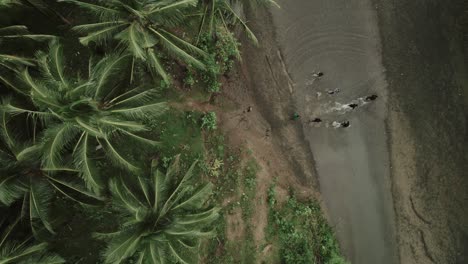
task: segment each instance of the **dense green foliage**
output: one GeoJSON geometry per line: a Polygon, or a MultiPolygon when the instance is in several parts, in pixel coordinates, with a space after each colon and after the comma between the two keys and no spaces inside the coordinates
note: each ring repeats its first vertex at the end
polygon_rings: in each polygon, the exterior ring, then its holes
{"type": "Polygon", "coordinates": [[[298,201],[294,196],[290,196],[284,205],[280,205],[276,199],[275,186],[270,186],[268,193],[268,202],[270,210],[268,231],[270,236],[278,236],[280,247],[280,253],[281,263],[290,264],[309,264],[313,263],[346,264],[347,262],[341,257],[338,245],[334,237],[333,232],[326,222],[321,213],[319,206],[314,201],[302,202],[298,201]]]}
{"type": "MultiPolygon", "coordinates": [[[[251,201],[255,195],[257,167],[253,161],[244,170],[233,172],[238,163],[224,157],[224,143],[218,142],[211,144],[205,142],[222,138],[216,135],[217,121],[215,112],[182,111],[175,107],[180,101],[180,82],[206,95],[221,90],[220,77],[228,72],[240,58],[239,43],[234,34],[237,25],[256,43],[256,38],[242,17],[242,6],[275,3],[270,0],[246,1],[214,0],[171,0],[165,1],[143,0],[0,0],[1,15],[10,10],[25,10],[33,16],[24,20],[25,25],[9,24],[12,20],[0,20],[0,44],[5,48],[0,53],[0,263],[198,263],[204,252],[204,240],[221,233],[216,239],[224,239],[223,210],[212,204],[226,195],[240,190],[232,186],[243,185],[242,218],[249,222],[254,212],[251,201]],[[48,24],[47,28],[41,28],[40,23],[48,24]]],[[[255,255],[252,230],[249,226],[247,243],[240,248],[248,254],[241,257],[241,261],[251,261],[255,255]]]]}
{"type": "Polygon", "coordinates": [[[169,260],[182,263],[193,263],[198,259],[200,238],[211,236],[213,234],[206,227],[218,217],[218,207],[207,208],[206,203],[212,192],[212,184],[206,184],[197,187],[197,183],[193,179],[196,162],[194,162],[180,178],[179,158],[176,157],[165,174],[161,173],[153,163],[150,178],[136,177],[126,180],[122,178],[118,178],[110,180],[110,189],[114,204],[121,216],[123,229],[107,234],[98,234],[98,237],[108,241],[108,247],[104,253],[106,263],[119,263],[126,258],[137,255],[139,263],[164,263],[169,260]]]}
{"type": "Polygon", "coordinates": [[[109,1],[105,0],[92,4],[84,1],[62,0],[64,2],[70,2],[88,10],[100,20],[96,23],[74,26],[74,30],[87,35],[79,39],[82,44],[87,45],[91,42],[102,44],[114,39],[118,41],[132,54],[135,59],[145,62],[152,71],[160,75],[168,83],[169,77],[161,62],[161,57],[169,55],[182,61],[200,68],[205,68],[199,58],[207,55],[202,50],[176,35],[176,29],[185,28],[184,32],[191,32],[186,28],[187,23],[186,14],[193,12],[188,8],[196,6],[197,0],[161,1],[157,2],[148,0],[135,0],[125,1],[121,0],[109,1]]]}
{"type": "MultiPolygon", "coordinates": [[[[45,41],[50,40],[56,38],[50,35],[36,34],[32,34],[28,31],[27,27],[20,25],[11,25],[13,26],[0,27],[0,44],[9,40],[26,39],[30,39],[40,41],[45,41]]],[[[4,70],[16,71],[22,69],[26,66],[34,66],[33,61],[30,59],[19,56],[8,54],[4,54],[0,53],[0,70],[6,71],[4,70]]],[[[11,81],[4,76],[0,76],[0,80],[4,83],[8,85],[11,81]]]]}
{"type": "Polygon", "coordinates": [[[7,225],[7,216],[3,214],[0,219],[0,227],[4,231],[0,235],[0,264],[26,264],[30,263],[43,264],[60,264],[65,262],[62,258],[55,254],[47,252],[47,242],[38,243],[27,238],[22,241],[16,241],[10,237],[10,236],[19,222],[20,218],[16,218],[10,225],[7,225]]]}
{"type": "MultiPolygon", "coordinates": [[[[89,188],[97,192],[102,187],[90,154],[96,151],[98,147],[102,148],[109,159],[113,161],[115,165],[130,171],[138,171],[138,167],[133,164],[119,152],[113,141],[121,140],[124,136],[132,140],[151,146],[157,146],[157,142],[140,136],[135,133],[148,130],[140,121],[144,118],[160,115],[166,109],[166,103],[156,101],[154,89],[124,89],[119,92],[116,88],[120,80],[121,70],[126,57],[111,55],[105,57],[96,63],[90,61],[88,78],[69,77],[65,71],[64,59],[61,46],[56,43],[51,43],[48,54],[39,52],[37,58],[40,77],[33,78],[27,69],[17,75],[17,83],[13,84],[16,90],[29,97],[34,105],[33,109],[20,107],[6,98],[0,108],[9,116],[21,115],[33,120],[35,125],[39,123],[44,129],[36,144],[22,151],[19,156],[34,150],[40,149],[43,168],[56,170],[65,166],[67,161],[63,157],[64,152],[72,148],[73,167],[77,169],[89,188]]],[[[14,140],[8,137],[8,141],[14,140]]]]}

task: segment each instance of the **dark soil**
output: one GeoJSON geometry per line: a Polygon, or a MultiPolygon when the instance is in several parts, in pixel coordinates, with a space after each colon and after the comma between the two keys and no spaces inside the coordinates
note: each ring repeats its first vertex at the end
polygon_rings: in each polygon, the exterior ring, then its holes
{"type": "MultiPolygon", "coordinates": [[[[463,27],[467,28],[463,17],[467,2],[460,0],[449,1],[427,0],[375,0],[375,5],[379,12],[384,64],[387,71],[390,95],[390,111],[405,118],[409,125],[409,134],[415,146],[415,166],[414,173],[408,173],[410,201],[399,195],[399,190],[394,190],[395,208],[399,232],[400,256],[401,263],[468,263],[468,209],[465,204],[468,199],[468,157],[467,147],[468,87],[463,27]],[[408,205],[412,207],[416,217],[411,216],[399,207],[408,205]],[[416,252],[423,252],[422,256],[416,252]]],[[[403,151],[391,143],[392,161],[406,158],[397,154],[403,151]]],[[[394,168],[394,173],[406,173],[404,169],[394,168]]],[[[391,117],[389,121],[390,126],[398,125],[391,117]]]]}

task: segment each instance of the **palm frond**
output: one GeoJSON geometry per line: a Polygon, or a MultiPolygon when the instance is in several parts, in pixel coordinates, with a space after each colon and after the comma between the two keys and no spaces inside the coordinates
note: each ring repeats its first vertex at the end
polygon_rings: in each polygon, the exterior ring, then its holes
{"type": "Polygon", "coordinates": [[[128,56],[124,55],[124,56],[111,55],[107,56],[98,62],[94,68],[92,79],[95,80],[96,85],[94,87],[95,92],[94,93],[94,98],[97,99],[101,98],[106,91],[106,89],[109,83],[115,82],[115,78],[118,74],[122,73],[122,69],[125,67],[128,60],[128,56]]]}
{"type": "Polygon", "coordinates": [[[167,103],[165,102],[158,102],[156,103],[148,104],[140,106],[128,107],[120,107],[116,109],[112,109],[108,111],[115,114],[119,114],[126,117],[131,118],[139,119],[149,117],[156,117],[162,115],[168,108],[167,103]]]}
{"type": "Polygon", "coordinates": [[[43,166],[50,168],[56,168],[62,166],[62,158],[67,146],[70,146],[71,142],[79,135],[80,130],[72,124],[68,123],[63,123],[50,127],[45,130],[43,142],[44,142],[43,149],[43,166]]]}
{"type": "Polygon", "coordinates": [[[39,158],[42,153],[42,145],[40,144],[35,144],[24,148],[16,153],[16,159],[21,162],[24,163],[35,161],[39,158]]]}
{"type": "Polygon", "coordinates": [[[117,238],[112,239],[112,241],[108,244],[107,248],[103,254],[104,260],[105,258],[105,263],[114,264],[120,263],[126,258],[133,255],[137,249],[138,244],[142,238],[136,233],[125,232],[120,234],[117,238]]]}
{"type": "Polygon", "coordinates": [[[89,33],[104,29],[109,27],[123,25],[127,24],[127,22],[123,20],[118,20],[120,21],[107,21],[95,23],[85,24],[80,25],[76,26],[73,27],[73,30],[79,33],[89,33]]]}
{"type": "Polygon", "coordinates": [[[7,39],[19,39],[23,38],[38,41],[50,41],[56,39],[57,37],[52,35],[40,34],[23,34],[21,35],[8,35],[0,36],[0,38],[7,39]]]}
{"type": "Polygon", "coordinates": [[[189,54],[178,46],[172,41],[171,41],[169,36],[167,36],[151,27],[152,28],[148,28],[161,40],[161,44],[165,49],[165,50],[173,56],[179,58],[183,61],[189,64],[193,65],[198,68],[203,69],[205,68],[205,65],[199,60],[189,54]]]}
{"type": "Polygon", "coordinates": [[[197,163],[197,161],[195,161],[190,167],[185,174],[167,200],[161,210],[161,214],[163,215],[170,210],[174,204],[182,198],[184,194],[188,191],[186,187],[189,182],[190,178],[193,176],[193,172],[197,163]]]}
{"type": "MultiPolygon", "coordinates": [[[[22,90],[24,89],[13,81],[3,76],[0,76],[0,82],[1,82],[19,94],[26,96],[28,96],[28,93],[25,91],[22,90]]],[[[26,66],[26,64],[24,64],[21,62],[16,63],[22,66],[26,66]]],[[[0,57],[2,56],[1,54],[0,57]]],[[[0,60],[1,61],[1,57],[0,60]]],[[[1,62],[0,63],[1,65],[1,62]]]]}
{"type": "Polygon", "coordinates": [[[77,183],[69,179],[65,180],[62,180],[49,176],[48,174],[47,179],[52,186],[66,197],[76,202],[91,205],[95,205],[87,200],[99,201],[103,201],[104,199],[87,191],[87,190],[82,187],[80,183],[77,183]],[[80,196],[85,197],[85,199],[76,198],[74,195],[70,194],[69,190],[71,190],[80,196]]]}
{"type": "Polygon", "coordinates": [[[173,257],[179,262],[183,264],[189,264],[189,260],[183,258],[183,257],[180,251],[176,250],[174,246],[169,241],[168,246],[173,257]]]}
{"type": "Polygon", "coordinates": [[[122,179],[112,178],[109,183],[109,189],[113,195],[114,200],[121,208],[125,208],[125,210],[129,210],[132,214],[137,214],[140,209],[143,205],[141,201],[130,191],[128,187],[122,179]]]}
{"type": "Polygon", "coordinates": [[[112,108],[125,107],[129,107],[145,105],[152,102],[157,101],[159,94],[157,90],[153,89],[147,89],[149,90],[142,91],[130,96],[127,96],[131,94],[136,91],[134,89],[131,93],[127,93],[126,96],[120,96],[115,98],[110,102],[114,103],[112,104],[112,108]]]}
{"type": "Polygon", "coordinates": [[[74,0],[58,0],[58,2],[64,2],[74,4],[91,12],[91,13],[101,17],[112,17],[118,15],[118,11],[114,10],[116,9],[109,8],[103,5],[94,4],[85,2],[84,1],[74,0]]]}
{"type": "Polygon", "coordinates": [[[77,144],[77,146],[73,154],[75,166],[79,169],[81,178],[85,181],[87,188],[91,190],[96,193],[99,193],[102,188],[102,184],[98,173],[93,161],[89,156],[89,139],[87,133],[83,132],[80,139],[77,144]]]}
{"type": "Polygon", "coordinates": [[[155,3],[145,15],[150,15],[166,11],[169,9],[181,10],[180,9],[188,6],[192,6],[192,7],[196,6],[196,5],[198,1],[196,0],[181,0],[177,1],[173,1],[171,2],[172,3],[166,4],[168,2],[162,1],[161,1],[159,6],[159,3],[155,3]]]}
{"type": "Polygon", "coordinates": [[[174,206],[171,210],[184,209],[199,209],[203,207],[208,199],[212,194],[212,190],[213,186],[211,183],[209,183],[198,189],[195,193],[188,197],[183,201],[181,201],[178,205],[174,206]]]}
{"type": "Polygon", "coordinates": [[[35,257],[31,257],[27,260],[24,262],[27,263],[48,264],[59,264],[66,263],[66,261],[61,257],[55,254],[51,253],[43,253],[39,258],[35,257]]]}
{"type": "Polygon", "coordinates": [[[255,35],[252,31],[247,25],[245,21],[232,9],[231,5],[227,4],[225,5],[227,8],[229,10],[234,17],[237,22],[241,24],[245,31],[248,37],[253,41],[255,45],[258,45],[258,40],[255,35]]]}
{"type": "Polygon", "coordinates": [[[148,145],[153,147],[157,147],[161,145],[162,144],[158,141],[151,140],[141,136],[139,136],[135,134],[125,130],[118,130],[120,131],[124,134],[128,136],[132,139],[136,140],[137,142],[144,143],[142,144],[146,146],[148,145]]]}
{"type": "Polygon", "coordinates": [[[13,149],[15,145],[13,136],[10,132],[8,128],[8,124],[9,120],[7,116],[7,112],[5,111],[0,107],[0,135],[4,143],[11,149],[13,149]]]}
{"type": "Polygon", "coordinates": [[[45,123],[53,117],[52,114],[48,113],[49,112],[30,110],[11,105],[10,103],[6,103],[8,104],[1,105],[1,108],[7,113],[13,116],[21,114],[25,114],[35,119],[41,120],[41,121],[45,123]]]}
{"type": "Polygon", "coordinates": [[[153,202],[153,206],[152,208],[153,212],[158,212],[162,206],[162,204],[167,198],[167,192],[168,187],[165,180],[165,175],[160,172],[159,170],[154,167],[154,161],[153,164],[153,168],[152,177],[153,189],[154,197],[153,202]]]}
{"type": "Polygon", "coordinates": [[[107,138],[103,138],[103,139],[105,143],[103,146],[106,150],[106,154],[109,158],[115,165],[120,167],[129,171],[138,172],[140,169],[125,158],[121,155],[109,141],[107,138]]]}
{"type": "Polygon", "coordinates": [[[106,41],[112,37],[124,24],[117,24],[115,25],[110,25],[101,29],[93,31],[87,34],[87,36],[79,38],[80,43],[86,46],[89,45],[90,41],[95,43],[100,44],[106,41]]]}
{"type": "Polygon", "coordinates": [[[118,39],[126,44],[128,48],[134,57],[141,60],[145,60],[145,52],[142,46],[145,42],[145,38],[144,35],[147,34],[142,32],[143,30],[137,22],[133,22],[125,29],[116,35],[116,39],[118,39]]]}
{"type": "Polygon", "coordinates": [[[169,84],[170,82],[170,78],[166,71],[164,69],[155,52],[153,48],[149,48],[147,52],[147,56],[146,56],[149,67],[152,72],[153,75],[158,75],[162,77],[165,83],[169,84]]]}
{"type": "Polygon", "coordinates": [[[18,263],[32,255],[39,254],[45,251],[47,247],[47,243],[41,243],[39,244],[33,245],[29,247],[19,247],[11,245],[9,247],[7,246],[3,246],[7,249],[6,250],[2,250],[2,255],[0,259],[0,263],[6,263],[4,264],[14,263],[18,263]]]}
{"type": "Polygon", "coordinates": [[[91,122],[94,120],[85,120],[79,117],[76,117],[75,120],[76,124],[78,124],[81,128],[82,130],[91,135],[95,137],[102,138],[104,138],[106,135],[101,131],[96,128],[96,125],[91,122]]]}
{"type": "Polygon", "coordinates": [[[9,206],[23,196],[27,189],[22,181],[19,176],[13,173],[9,174],[0,171],[3,175],[0,178],[0,203],[4,206],[9,206]]]}
{"type": "Polygon", "coordinates": [[[0,28],[0,39],[11,39],[22,38],[26,38],[38,41],[48,41],[56,39],[56,36],[44,34],[30,34],[28,29],[26,26],[20,25],[11,25],[13,26],[9,26],[0,28]]]}
{"type": "Polygon", "coordinates": [[[23,25],[14,25],[10,26],[2,27],[0,29],[0,38],[6,35],[8,36],[9,35],[24,34],[28,34],[29,32],[27,27],[23,25]]]}
{"type": "Polygon", "coordinates": [[[49,55],[48,57],[50,61],[50,67],[47,68],[51,70],[52,76],[53,76],[58,80],[66,87],[68,86],[68,82],[65,77],[64,74],[64,70],[65,66],[63,60],[64,59],[62,46],[57,42],[52,42],[49,46],[49,55]]]}
{"type": "Polygon", "coordinates": [[[50,233],[55,234],[51,225],[49,218],[49,206],[51,202],[53,192],[48,184],[41,180],[31,179],[32,182],[29,185],[29,200],[30,220],[31,222],[38,218],[41,223],[50,233]]]}
{"type": "Polygon", "coordinates": [[[21,4],[19,0],[0,0],[0,8],[3,7],[7,7],[11,5],[20,4],[21,4]]]}
{"type": "MultiPolygon", "coordinates": [[[[138,176],[131,189],[121,178],[111,180],[110,191],[113,198],[117,203],[117,209],[125,216],[121,225],[125,228],[108,235],[99,235],[101,239],[108,241],[108,249],[103,253],[108,263],[119,263],[129,257],[136,255],[138,263],[163,263],[167,259],[175,259],[180,263],[196,263],[198,258],[197,253],[201,238],[212,236],[214,232],[205,230],[219,215],[219,208],[207,208],[206,203],[211,193],[211,184],[205,185],[192,193],[188,192],[194,183],[191,179],[196,163],[192,164],[185,174],[182,180],[175,182],[175,174],[180,173],[178,157],[173,161],[165,175],[156,168],[156,161],[152,162],[152,176],[148,179],[138,176]],[[165,210],[165,207],[171,208],[171,204],[175,204],[172,210],[165,210]]],[[[127,178],[127,182],[133,178],[127,178]]]]}
{"type": "Polygon", "coordinates": [[[145,125],[142,124],[138,122],[132,121],[121,120],[121,119],[114,117],[104,117],[98,120],[98,122],[104,126],[108,126],[112,128],[112,130],[120,129],[123,131],[135,131],[135,132],[148,130],[145,125]]]}

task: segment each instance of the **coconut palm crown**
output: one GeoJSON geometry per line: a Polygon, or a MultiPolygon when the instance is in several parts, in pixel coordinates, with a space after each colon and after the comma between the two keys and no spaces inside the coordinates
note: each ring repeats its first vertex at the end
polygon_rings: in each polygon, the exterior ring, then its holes
{"type": "Polygon", "coordinates": [[[89,188],[97,192],[102,187],[93,160],[92,154],[103,151],[109,159],[121,168],[136,172],[140,169],[118,150],[117,142],[129,144],[123,141],[123,137],[148,146],[157,146],[159,143],[136,134],[148,130],[140,121],[145,118],[157,116],[163,113],[167,106],[165,102],[157,102],[157,95],[154,89],[142,90],[138,88],[121,90],[119,87],[121,78],[117,78],[126,64],[126,58],[112,55],[105,57],[96,63],[90,62],[88,77],[84,79],[78,77],[73,79],[66,73],[63,61],[62,47],[57,43],[51,43],[48,54],[40,52],[37,56],[40,73],[38,77],[33,77],[27,69],[17,76],[18,80],[17,89],[28,95],[31,99],[33,107],[25,107],[7,99],[2,102],[1,109],[10,117],[17,115],[40,122],[37,129],[42,129],[41,136],[36,139],[33,146],[23,150],[22,154],[28,153],[40,149],[41,155],[42,167],[51,170],[63,167],[71,155],[71,163],[77,169],[89,188]]]}
{"type": "Polygon", "coordinates": [[[10,237],[15,227],[19,222],[19,217],[12,224],[8,224],[6,216],[2,215],[0,221],[0,226],[1,230],[5,230],[0,235],[0,264],[26,264],[30,263],[43,264],[58,264],[65,263],[64,259],[57,255],[47,251],[48,243],[38,243],[25,239],[23,242],[15,241],[10,237]]]}
{"type": "Polygon", "coordinates": [[[1,112],[0,149],[0,206],[8,206],[17,201],[21,201],[22,216],[26,216],[29,223],[34,234],[37,234],[37,229],[47,229],[50,233],[54,233],[49,215],[49,210],[54,194],[59,193],[70,199],[80,203],[87,203],[101,200],[101,198],[87,192],[82,182],[77,180],[72,174],[77,174],[73,170],[66,168],[57,168],[53,169],[41,168],[41,162],[37,158],[41,155],[36,151],[24,151],[27,145],[15,140],[12,132],[7,130],[7,121],[5,112],[1,112]]]}
{"type": "Polygon", "coordinates": [[[108,242],[108,246],[103,255],[107,263],[120,263],[130,257],[139,260],[135,263],[150,263],[154,264],[167,263],[197,263],[199,245],[202,238],[211,236],[212,232],[208,230],[209,226],[218,216],[219,209],[215,207],[210,208],[206,204],[212,192],[212,184],[207,184],[196,188],[192,179],[196,162],[192,164],[185,174],[180,175],[179,160],[177,157],[165,174],[161,173],[153,162],[151,175],[149,179],[137,176],[135,184],[127,184],[124,180],[115,178],[110,181],[110,189],[115,206],[122,216],[121,229],[113,233],[107,234],[97,234],[97,237],[108,242]]]}
{"type": "Polygon", "coordinates": [[[142,61],[156,74],[161,76],[168,83],[170,79],[160,59],[160,55],[168,55],[179,59],[183,62],[199,68],[205,68],[199,58],[206,56],[205,52],[193,45],[174,32],[185,27],[185,17],[189,10],[193,10],[198,0],[174,0],[164,1],[142,0],[99,0],[92,3],[79,0],[61,0],[59,1],[72,3],[88,10],[100,20],[96,23],[79,25],[74,27],[77,32],[87,34],[79,39],[82,44],[87,45],[91,42],[103,43],[112,39],[116,39],[129,50],[135,59],[142,61]]]}
{"type": "MultiPolygon", "coordinates": [[[[4,41],[20,39],[29,39],[37,41],[48,41],[54,39],[55,37],[50,35],[38,34],[31,34],[28,30],[26,26],[20,25],[9,26],[0,28],[0,44],[4,41]]],[[[0,54],[0,70],[4,70],[15,71],[19,69],[23,68],[27,66],[34,66],[34,60],[27,58],[19,56],[8,54],[0,54]]],[[[13,86],[11,87],[11,80],[2,75],[0,77],[0,81],[11,88],[16,88],[13,86]]]]}
{"type": "Polygon", "coordinates": [[[275,1],[271,0],[253,0],[255,1],[247,0],[201,0],[199,4],[201,11],[201,17],[199,25],[199,31],[198,40],[202,34],[206,34],[209,36],[214,36],[217,30],[217,27],[222,27],[229,31],[231,26],[240,25],[250,39],[256,44],[258,44],[258,40],[252,30],[248,26],[246,21],[242,17],[242,8],[245,4],[250,3],[255,6],[258,5],[274,5],[279,7],[275,1]]]}

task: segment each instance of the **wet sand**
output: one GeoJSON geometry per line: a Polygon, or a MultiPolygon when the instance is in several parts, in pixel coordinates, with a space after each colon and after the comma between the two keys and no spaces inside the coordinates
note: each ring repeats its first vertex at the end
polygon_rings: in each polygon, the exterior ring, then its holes
{"type": "Polygon", "coordinates": [[[313,154],[320,185],[320,191],[332,225],[334,225],[345,256],[353,263],[365,264],[386,263],[397,263],[397,253],[394,232],[394,218],[390,179],[390,168],[385,121],[387,117],[387,89],[380,53],[380,40],[376,12],[369,0],[298,0],[293,4],[280,0],[281,9],[272,11],[286,66],[293,82],[293,94],[298,112],[302,115],[303,129],[313,154]],[[350,111],[333,110],[336,104],[346,104],[371,94],[377,94],[379,99],[350,111]],[[346,120],[350,122],[351,127],[337,129],[326,127],[326,123],[346,120]],[[308,125],[306,121],[319,116],[323,121],[320,126],[308,125]],[[324,71],[324,77],[314,81],[311,75],[316,70],[324,71]],[[328,95],[326,90],[341,89],[338,94],[328,95]],[[317,98],[317,92],[323,94],[317,98]]]}

